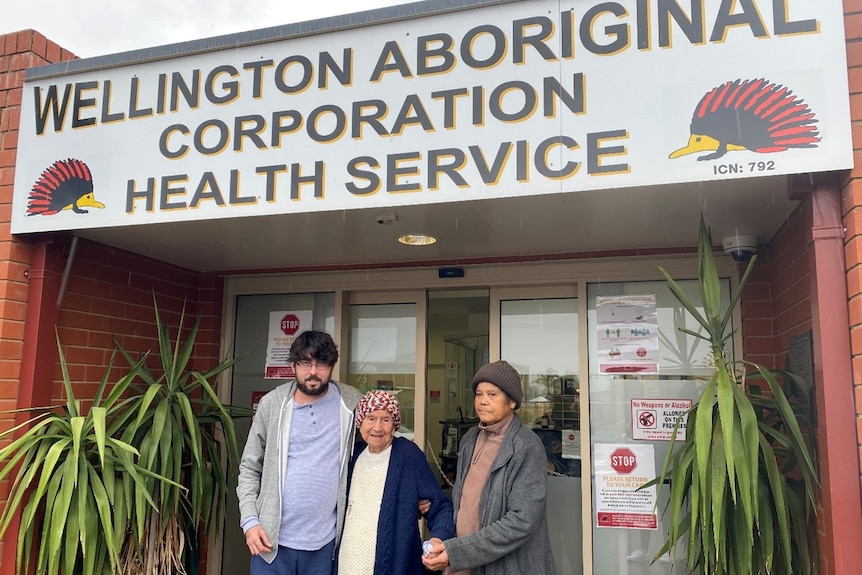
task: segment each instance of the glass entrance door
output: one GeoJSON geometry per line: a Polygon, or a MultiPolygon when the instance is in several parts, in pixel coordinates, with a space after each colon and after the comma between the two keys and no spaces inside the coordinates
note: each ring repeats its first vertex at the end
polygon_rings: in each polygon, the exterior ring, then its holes
{"type": "Polygon", "coordinates": [[[376,389],[386,390],[396,395],[399,401],[402,421],[400,430],[395,435],[406,437],[423,446],[425,439],[425,423],[424,410],[425,383],[424,370],[417,371],[417,366],[425,364],[425,299],[422,293],[401,294],[351,294],[346,321],[347,360],[346,369],[346,382],[364,393],[376,389]]]}
{"type": "Polygon", "coordinates": [[[499,330],[492,329],[492,334],[499,334],[499,342],[491,342],[492,349],[499,344],[500,357],[517,369],[525,383],[524,401],[518,413],[523,423],[534,430],[544,443],[548,462],[547,502],[549,530],[558,575],[583,574],[583,545],[580,434],[579,327],[576,288],[572,286],[563,288],[504,290],[492,291],[492,310],[500,315],[491,321],[498,320],[499,330]]]}

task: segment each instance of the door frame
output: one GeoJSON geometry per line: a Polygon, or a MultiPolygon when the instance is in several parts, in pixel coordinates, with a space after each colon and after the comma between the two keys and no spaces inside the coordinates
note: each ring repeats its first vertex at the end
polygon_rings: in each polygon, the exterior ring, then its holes
{"type": "Polygon", "coordinates": [[[581,462],[582,467],[581,486],[581,509],[583,573],[593,573],[592,534],[592,496],[591,449],[590,427],[589,390],[587,314],[588,312],[586,282],[582,277],[571,283],[548,286],[516,287],[492,287],[490,291],[490,320],[489,351],[491,361],[499,360],[501,352],[501,302],[511,300],[522,300],[576,298],[578,314],[578,368],[580,395],[582,399],[579,403],[581,427],[581,462]]]}
{"type": "MultiPolygon", "coordinates": [[[[372,291],[345,291],[341,300],[342,305],[337,315],[343,319],[339,322],[336,318],[336,328],[338,332],[342,357],[346,357],[346,349],[349,349],[349,324],[346,320],[349,316],[349,307],[355,305],[415,304],[416,313],[416,362],[414,398],[414,420],[413,425],[414,441],[423,451],[426,443],[426,406],[427,386],[425,366],[427,362],[426,324],[427,320],[427,290],[415,290],[391,292],[372,291]]],[[[348,361],[340,361],[338,365],[338,381],[347,381],[348,361]]]]}
{"type": "MultiPolygon", "coordinates": [[[[424,345],[428,290],[453,288],[486,288],[503,296],[525,290],[531,295],[541,294],[546,287],[552,293],[560,286],[576,286],[579,312],[579,333],[587,335],[587,283],[604,281],[662,280],[657,266],[662,266],[676,279],[697,278],[697,259],[694,253],[597,258],[480,263],[463,266],[466,272],[463,278],[441,278],[435,265],[400,266],[360,269],[346,267],[338,270],[304,270],[294,273],[276,273],[264,275],[238,275],[225,277],[221,334],[221,354],[231,354],[234,331],[236,296],[253,294],[334,292],[337,310],[333,337],[340,346],[345,341],[343,320],[346,302],[355,300],[384,303],[394,295],[409,293],[420,294],[422,321],[417,319],[417,346],[420,338],[424,345]],[[399,286],[401,290],[393,290],[391,286],[399,286]]],[[[207,575],[221,575],[223,539],[221,530],[208,541],[207,575]]],[[[592,517],[585,512],[583,537],[584,575],[593,574],[592,541],[592,517]]],[[[736,293],[739,269],[729,258],[718,258],[720,276],[731,278],[731,290],[736,293]]],[[[588,337],[579,342],[580,374],[582,385],[589,385],[588,362],[588,337]]],[[[499,303],[495,306],[492,299],[491,318],[497,308],[497,321],[490,320],[490,333],[497,333],[497,344],[489,349],[491,359],[499,359],[499,303]]],[[[420,398],[417,378],[417,410],[425,417],[427,383],[424,372],[416,376],[421,377],[422,393],[420,398]]],[[[591,470],[589,425],[582,432],[582,459],[591,470]]],[[[218,388],[219,397],[229,399],[232,375],[229,370],[220,378],[218,388]]],[[[583,510],[592,509],[590,471],[583,479],[583,510]]],[[[425,349],[418,349],[417,366],[421,369],[427,362],[425,349]]],[[[588,401],[581,401],[582,421],[588,421],[588,401]]],[[[741,316],[738,307],[733,318],[737,326],[741,316]]],[[[735,344],[737,353],[741,352],[741,337],[735,344]]],[[[337,367],[340,379],[343,368],[339,363],[337,367]]],[[[421,433],[425,442],[424,419],[421,433]]]]}

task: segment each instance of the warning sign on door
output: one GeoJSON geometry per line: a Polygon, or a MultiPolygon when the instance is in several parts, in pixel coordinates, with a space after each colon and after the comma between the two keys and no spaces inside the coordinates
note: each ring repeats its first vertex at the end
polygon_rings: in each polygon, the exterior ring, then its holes
{"type": "Polygon", "coordinates": [[[631,399],[632,439],[637,440],[662,441],[670,441],[676,421],[681,419],[677,433],[676,440],[684,440],[686,436],[686,412],[694,405],[691,399],[631,399]]]}

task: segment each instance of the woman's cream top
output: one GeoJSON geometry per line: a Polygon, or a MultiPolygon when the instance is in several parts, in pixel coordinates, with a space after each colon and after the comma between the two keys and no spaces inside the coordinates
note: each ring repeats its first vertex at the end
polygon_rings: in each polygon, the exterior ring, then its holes
{"type": "Polygon", "coordinates": [[[366,448],[358,457],[354,469],[348,497],[348,503],[343,534],[338,559],[338,575],[372,575],[374,570],[379,515],[390,458],[391,445],[376,455],[366,448]]]}

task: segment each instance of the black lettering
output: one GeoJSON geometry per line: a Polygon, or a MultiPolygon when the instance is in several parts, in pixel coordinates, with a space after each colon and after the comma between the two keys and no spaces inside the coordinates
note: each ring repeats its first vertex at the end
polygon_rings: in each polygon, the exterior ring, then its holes
{"type": "Polygon", "coordinates": [[[380,81],[382,74],[387,72],[396,71],[404,78],[413,77],[406,59],[400,49],[400,47],[396,41],[388,41],[383,48],[370,78],[371,82],[376,82],[380,81]],[[388,61],[392,59],[391,63],[388,61]]]}
{"type": "Polygon", "coordinates": [[[368,183],[368,186],[361,187],[353,183],[349,182],[345,184],[346,189],[352,194],[360,196],[371,195],[379,191],[381,182],[380,177],[373,171],[360,169],[363,165],[375,169],[380,167],[379,162],[374,158],[370,156],[362,156],[353,159],[348,162],[347,167],[348,174],[355,178],[365,179],[368,183]]]}
{"type": "Polygon", "coordinates": [[[328,88],[328,78],[330,73],[337,79],[342,86],[348,86],[352,85],[352,65],[353,61],[352,56],[352,48],[343,48],[342,63],[339,67],[333,57],[327,52],[320,53],[319,65],[320,71],[318,78],[318,88],[323,89],[328,88]]]}
{"type": "Polygon", "coordinates": [[[768,37],[768,33],[752,0],[722,0],[710,39],[711,42],[724,42],[729,28],[741,26],[748,26],[755,38],[764,38],[768,37]],[[738,14],[732,14],[731,12],[738,2],[742,11],[738,14]]]}
{"type": "Polygon", "coordinates": [[[281,61],[278,65],[275,72],[275,79],[276,87],[282,92],[288,94],[293,94],[300,93],[307,89],[312,81],[313,73],[313,67],[309,59],[304,56],[299,55],[289,57],[281,61]],[[288,68],[294,64],[300,65],[302,71],[302,75],[299,81],[295,84],[288,84],[286,76],[288,68]]]}
{"type": "Polygon", "coordinates": [[[112,94],[112,80],[105,80],[103,83],[101,113],[101,123],[106,124],[125,119],[125,114],[121,112],[115,113],[110,113],[110,106],[112,94]]]}
{"type": "Polygon", "coordinates": [[[182,96],[187,105],[192,109],[197,109],[200,104],[200,69],[193,69],[191,76],[191,85],[188,84],[180,72],[173,72],[171,79],[170,106],[170,111],[175,112],[179,110],[179,104],[180,96],[182,96]]]}
{"type": "Polygon", "coordinates": [[[240,93],[239,82],[235,80],[231,80],[222,82],[220,87],[222,91],[222,95],[217,95],[215,92],[217,78],[225,73],[235,79],[239,74],[238,70],[234,67],[229,65],[224,65],[215,67],[207,76],[205,87],[205,93],[208,100],[215,104],[227,104],[237,99],[240,93]]]}
{"type": "Polygon", "coordinates": [[[263,95],[263,75],[264,69],[274,66],[274,61],[270,59],[251,62],[243,63],[243,70],[252,70],[253,83],[252,84],[252,97],[255,99],[260,99],[263,95]]]}
{"type": "Polygon", "coordinates": [[[276,198],[276,175],[287,171],[287,167],[284,163],[280,165],[263,166],[256,168],[256,174],[264,174],[266,177],[265,189],[267,202],[274,202],[276,198]]]}
{"type": "Polygon", "coordinates": [[[135,180],[131,179],[127,181],[126,213],[133,214],[136,200],[145,199],[145,207],[146,211],[151,212],[154,208],[155,182],[155,178],[147,178],[147,185],[143,190],[137,191],[137,185],[135,180]]]}
{"type": "Polygon", "coordinates": [[[810,33],[819,31],[819,22],[814,19],[795,21],[789,21],[788,4],[787,0],[773,0],[773,18],[775,35],[785,35],[810,33]]]}
{"type": "Polygon", "coordinates": [[[165,158],[172,159],[178,159],[183,157],[189,152],[189,147],[184,144],[180,145],[175,151],[171,151],[168,146],[168,141],[170,137],[174,132],[178,132],[184,135],[188,135],[190,131],[184,124],[175,124],[167,127],[162,133],[159,139],[159,151],[165,158]]]}
{"type": "Polygon", "coordinates": [[[622,23],[606,26],[604,30],[605,36],[614,38],[610,43],[601,45],[593,37],[595,22],[602,14],[609,13],[621,18],[627,14],[627,10],[622,6],[614,2],[603,2],[588,9],[585,13],[580,25],[580,35],[581,41],[585,48],[594,54],[609,55],[622,51],[629,45],[629,33],[628,26],[622,23]]]}
{"type": "Polygon", "coordinates": [[[213,200],[219,206],[224,206],[225,202],[221,193],[217,180],[211,171],[206,171],[202,176],[191,200],[189,207],[193,209],[198,207],[201,201],[206,200],[213,200]]]}
{"type": "Polygon", "coordinates": [[[43,107],[42,98],[42,89],[37,86],[34,87],[36,134],[43,135],[48,116],[50,110],[53,120],[53,128],[54,132],[58,132],[62,131],[66,113],[72,90],[72,84],[66,84],[63,96],[62,101],[58,100],[58,93],[57,86],[52,84],[48,87],[45,101],[43,107]]]}
{"type": "Polygon", "coordinates": [[[441,173],[447,175],[458,188],[468,187],[468,184],[458,171],[462,169],[466,163],[466,155],[460,148],[450,148],[444,149],[432,150],[428,152],[428,174],[427,187],[432,190],[439,189],[439,180],[441,173]],[[451,158],[450,162],[445,164],[441,163],[441,159],[446,158],[451,158]]]}
{"type": "Polygon", "coordinates": [[[473,28],[467,32],[462,40],[460,51],[462,61],[471,68],[480,69],[490,68],[500,63],[505,56],[507,43],[505,35],[502,30],[495,26],[491,25],[482,25],[473,28]],[[476,39],[483,35],[490,35],[494,41],[494,48],[491,54],[487,56],[484,60],[477,58],[473,53],[473,49],[476,39]]]}
{"type": "Polygon", "coordinates": [[[417,75],[422,76],[426,75],[446,73],[454,68],[455,64],[455,58],[451,51],[454,45],[454,41],[451,35],[443,33],[417,37],[417,75]],[[428,63],[431,59],[442,60],[439,64],[433,66],[428,63]],[[432,48],[432,44],[437,46],[432,48]]]}
{"type": "Polygon", "coordinates": [[[517,64],[523,64],[526,60],[526,46],[532,46],[545,61],[556,61],[557,57],[551,48],[545,43],[553,37],[554,27],[553,22],[548,17],[533,17],[514,21],[513,26],[513,61],[517,64]],[[537,27],[539,32],[531,36],[526,35],[527,29],[537,27]]]}
{"type": "Polygon", "coordinates": [[[673,20],[692,44],[703,44],[705,34],[704,3],[696,0],[691,1],[691,16],[689,17],[679,5],[677,0],[658,0],[657,6],[659,30],[659,47],[666,48],[672,46],[672,35],[671,20],[673,20]]]}

